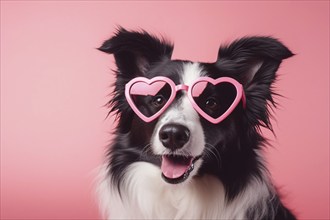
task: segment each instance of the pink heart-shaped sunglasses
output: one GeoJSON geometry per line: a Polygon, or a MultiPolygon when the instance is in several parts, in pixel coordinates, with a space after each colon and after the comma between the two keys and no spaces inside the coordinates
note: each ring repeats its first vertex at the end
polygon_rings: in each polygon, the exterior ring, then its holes
{"type": "Polygon", "coordinates": [[[227,117],[235,108],[242,99],[243,106],[245,109],[246,101],[242,85],[234,79],[229,77],[222,77],[215,79],[208,77],[201,77],[196,80],[189,86],[184,84],[176,85],[170,78],[159,76],[151,79],[143,77],[137,77],[128,82],[125,87],[125,95],[128,102],[133,111],[145,122],[151,122],[162,114],[169,106],[173,101],[178,91],[182,90],[187,92],[188,98],[195,110],[203,117],[210,122],[215,124],[219,123],[227,117]],[[213,87],[214,88],[220,87],[223,85],[229,85],[236,93],[224,107],[223,111],[218,115],[215,116],[208,113],[197,101],[199,97],[205,95],[207,88],[213,87]],[[148,107],[142,105],[139,101],[138,97],[150,97],[157,100],[157,96],[166,90],[166,96],[155,111],[148,110],[148,107]]]}

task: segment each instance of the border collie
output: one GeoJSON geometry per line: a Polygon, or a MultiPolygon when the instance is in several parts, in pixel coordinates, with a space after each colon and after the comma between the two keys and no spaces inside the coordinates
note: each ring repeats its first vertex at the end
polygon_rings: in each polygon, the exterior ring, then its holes
{"type": "Polygon", "coordinates": [[[99,193],[104,217],[110,219],[230,219],[296,219],[291,211],[284,206],[273,184],[262,156],[262,151],[267,142],[261,133],[261,126],[272,130],[270,119],[271,108],[275,106],[273,84],[276,78],[276,73],[283,59],[293,56],[289,49],[276,39],[262,36],[243,37],[225,46],[220,47],[216,61],[212,63],[196,62],[184,60],[171,60],[173,44],[163,38],[159,38],[144,31],[129,31],[120,27],[110,39],[105,41],[99,50],[114,56],[117,67],[113,98],[108,104],[111,113],[115,113],[118,123],[113,141],[108,151],[106,164],[101,173],[102,179],[99,185],[99,193]]]}

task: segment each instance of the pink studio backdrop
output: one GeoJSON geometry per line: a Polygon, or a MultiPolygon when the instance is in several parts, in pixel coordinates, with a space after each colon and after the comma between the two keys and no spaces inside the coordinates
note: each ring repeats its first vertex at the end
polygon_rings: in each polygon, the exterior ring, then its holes
{"type": "Polygon", "coordinates": [[[109,87],[114,79],[111,71],[114,67],[113,58],[95,50],[114,31],[116,24],[131,29],[143,28],[156,34],[164,34],[175,42],[174,58],[201,61],[215,61],[219,45],[246,35],[269,35],[279,38],[297,55],[285,61],[279,71],[280,80],[277,84],[278,91],[286,97],[278,99],[282,107],[277,110],[274,125],[277,137],[270,136],[274,147],[268,149],[266,153],[273,178],[281,190],[287,204],[294,209],[300,219],[329,219],[329,1],[319,1],[265,2],[261,1],[179,2],[149,2],[63,1],[1,1],[1,219],[99,219],[96,202],[93,192],[95,169],[102,163],[105,147],[111,139],[112,118],[105,119],[108,110],[102,106],[108,101],[109,87]]]}

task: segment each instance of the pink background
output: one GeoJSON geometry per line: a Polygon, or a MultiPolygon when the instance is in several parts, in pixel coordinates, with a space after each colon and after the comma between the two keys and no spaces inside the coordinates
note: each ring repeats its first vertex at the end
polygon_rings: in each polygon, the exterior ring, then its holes
{"type": "Polygon", "coordinates": [[[109,98],[110,86],[114,79],[111,71],[114,67],[113,58],[95,50],[103,41],[111,35],[116,25],[134,29],[141,27],[156,34],[164,34],[175,42],[174,58],[189,59],[197,61],[215,61],[219,45],[246,35],[269,35],[279,38],[297,55],[285,61],[279,71],[280,80],[277,84],[278,91],[286,98],[278,98],[282,108],[276,110],[274,126],[278,138],[270,136],[274,148],[269,148],[266,152],[273,178],[285,197],[285,202],[296,211],[300,219],[329,219],[329,1],[255,2],[148,2],[30,1],[1,1],[1,218],[6,219],[28,218],[33,219],[98,219],[97,207],[93,193],[93,181],[96,175],[95,169],[102,163],[105,147],[111,138],[112,118],[105,119],[107,111],[103,106],[109,98]]]}

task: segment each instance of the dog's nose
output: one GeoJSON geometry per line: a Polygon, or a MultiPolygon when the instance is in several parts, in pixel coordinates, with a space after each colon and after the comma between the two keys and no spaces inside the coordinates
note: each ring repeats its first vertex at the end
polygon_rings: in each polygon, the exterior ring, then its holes
{"type": "Polygon", "coordinates": [[[173,123],[171,124],[167,124],[162,127],[159,132],[159,137],[161,142],[164,146],[165,147],[170,149],[174,151],[174,150],[182,148],[184,144],[188,142],[190,137],[190,132],[188,128],[182,125],[173,123]]]}

